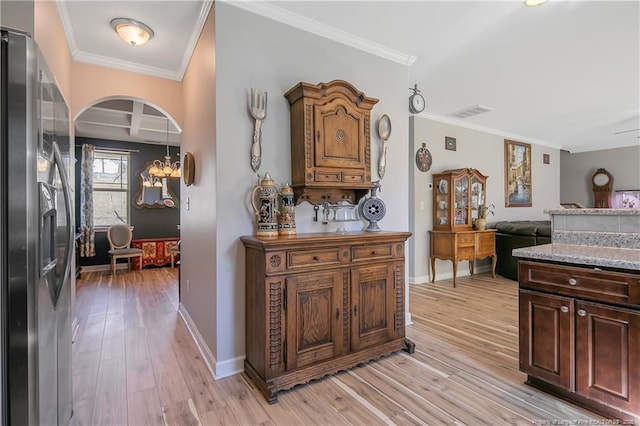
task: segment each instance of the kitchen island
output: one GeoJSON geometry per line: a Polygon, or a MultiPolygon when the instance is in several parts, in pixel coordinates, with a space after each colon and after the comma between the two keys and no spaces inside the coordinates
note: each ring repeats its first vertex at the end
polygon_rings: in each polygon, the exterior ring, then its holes
{"type": "Polygon", "coordinates": [[[515,249],[512,254],[519,259],[519,350],[520,370],[528,374],[526,383],[607,416],[626,422],[640,423],[640,233],[640,210],[582,209],[550,212],[552,219],[552,244],[515,249]]]}

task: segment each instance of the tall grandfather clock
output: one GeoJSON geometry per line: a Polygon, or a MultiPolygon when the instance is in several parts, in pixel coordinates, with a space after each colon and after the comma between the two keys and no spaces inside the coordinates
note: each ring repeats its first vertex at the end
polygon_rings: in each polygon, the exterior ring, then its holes
{"type": "Polygon", "coordinates": [[[598,168],[592,177],[592,187],[593,189],[595,202],[594,207],[597,208],[610,208],[610,197],[612,189],[613,176],[603,168],[598,168]]]}

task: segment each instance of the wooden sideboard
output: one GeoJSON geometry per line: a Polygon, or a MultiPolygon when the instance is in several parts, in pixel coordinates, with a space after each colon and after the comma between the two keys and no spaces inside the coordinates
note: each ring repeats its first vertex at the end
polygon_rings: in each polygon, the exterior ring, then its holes
{"type": "Polygon", "coordinates": [[[404,254],[405,242],[411,234],[407,232],[355,232],[347,234],[300,234],[296,236],[269,238],[250,236],[240,237],[246,249],[245,333],[246,356],[244,369],[270,403],[276,403],[278,392],[403,349],[412,353],[414,344],[405,338],[405,261],[404,254]]]}
{"type": "MultiPolygon", "coordinates": [[[[170,249],[177,244],[180,238],[178,237],[166,237],[164,238],[136,239],[132,240],[131,246],[134,248],[139,248],[143,250],[142,263],[142,267],[151,265],[160,266],[171,263],[171,253],[170,249]]],[[[139,258],[136,257],[132,259],[133,264],[132,269],[134,270],[139,269],[139,258]]]]}
{"type": "Polygon", "coordinates": [[[488,257],[492,257],[492,274],[494,278],[497,259],[495,243],[496,229],[489,229],[480,231],[476,230],[460,231],[430,231],[430,256],[432,277],[431,281],[435,282],[435,262],[436,258],[444,260],[451,260],[453,264],[453,288],[456,284],[458,262],[462,260],[468,260],[471,274],[474,274],[474,264],[475,260],[483,259],[488,257]]]}

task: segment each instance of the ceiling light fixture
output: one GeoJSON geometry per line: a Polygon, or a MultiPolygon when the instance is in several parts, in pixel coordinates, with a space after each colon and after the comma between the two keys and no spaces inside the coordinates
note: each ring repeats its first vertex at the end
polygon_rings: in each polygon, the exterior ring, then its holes
{"type": "Polygon", "coordinates": [[[526,6],[532,7],[541,5],[542,4],[546,2],[548,0],[525,0],[524,2],[526,6]]]}
{"type": "Polygon", "coordinates": [[[141,22],[127,18],[115,18],[110,23],[111,27],[115,30],[119,37],[125,42],[133,46],[140,46],[146,44],[154,35],[153,29],[141,22]]]}
{"type": "Polygon", "coordinates": [[[180,163],[179,161],[172,163],[171,161],[171,157],[169,153],[169,120],[167,117],[166,124],[166,131],[167,139],[166,154],[164,162],[157,159],[153,161],[152,165],[149,169],[148,173],[152,176],[160,178],[177,177],[177,178],[181,177],[180,163]]]}

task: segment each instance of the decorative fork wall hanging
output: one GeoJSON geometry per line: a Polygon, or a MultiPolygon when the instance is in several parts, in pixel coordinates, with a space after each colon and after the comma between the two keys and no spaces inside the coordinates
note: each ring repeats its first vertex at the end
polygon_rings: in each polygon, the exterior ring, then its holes
{"type": "Polygon", "coordinates": [[[266,118],[267,110],[267,91],[263,92],[258,89],[251,88],[249,95],[249,110],[251,115],[255,121],[254,125],[253,140],[250,153],[250,163],[254,172],[258,172],[261,162],[261,157],[262,149],[261,145],[262,139],[262,133],[261,129],[262,125],[262,121],[266,118]]]}

